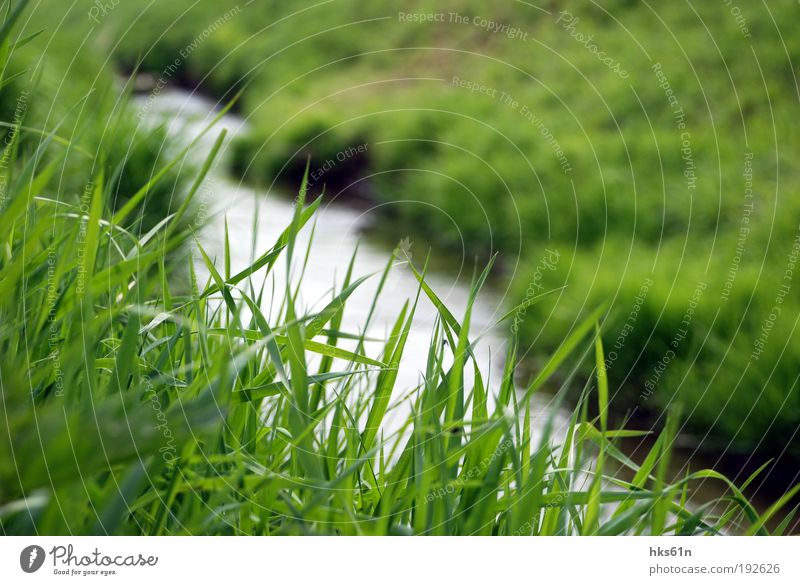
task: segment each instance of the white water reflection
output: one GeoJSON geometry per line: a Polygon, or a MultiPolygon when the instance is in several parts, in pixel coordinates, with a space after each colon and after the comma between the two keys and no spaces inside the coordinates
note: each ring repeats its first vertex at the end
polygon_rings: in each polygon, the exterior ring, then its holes
{"type": "MultiPolygon", "coordinates": [[[[342,327],[345,332],[361,334],[383,271],[393,252],[364,240],[361,236],[370,223],[370,212],[324,203],[299,235],[291,277],[297,282],[313,230],[313,241],[298,296],[298,313],[320,311],[340,289],[353,253],[358,248],[352,278],[375,274],[355,291],[346,304],[342,327]]],[[[264,193],[225,177],[218,162],[205,191],[211,195],[203,203],[209,207],[209,220],[200,237],[205,251],[222,267],[224,255],[224,222],[227,217],[230,240],[231,274],[248,267],[253,260],[273,246],[280,234],[291,222],[294,207],[291,199],[272,193],[264,193]]],[[[505,338],[491,327],[504,312],[500,300],[485,288],[473,306],[469,339],[481,338],[474,353],[490,392],[498,387],[507,346],[505,338]]],[[[167,123],[173,133],[188,141],[198,135],[214,116],[215,104],[203,98],[181,91],[167,91],[148,103],[148,120],[167,123]]],[[[429,345],[437,310],[423,292],[420,299],[399,369],[394,400],[398,400],[419,384],[425,370],[429,345]]],[[[391,271],[365,335],[381,340],[387,338],[406,300],[414,300],[419,285],[408,266],[399,263],[391,271]]],[[[469,285],[448,274],[428,271],[426,281],[460,322],[468,301],[469,285]]],[[[266,282],[264,312],[278,312],[286,280],[286,262],[282,257],[266,282]]],[[[231,137],[244,128],[244,121],[227,114],[201,141],[197,149],[197,157],[204,158],[222,127],[227,128],[231,137]]],[[[534,433],[552,413],[548,396],[535,397],[532,407],[534,433]]],[[[417,268],[421,266],[429,247],[427,241],[412,241],[410,251],[417,268]]],[[[408,416],[408,407],[399,407],[390,413],[386,420],[389,432],[408,416]]],[[[366,355],[378,359],[383,345],[383,340],[366,344],[366,355]]],[[[204,263],[198,259],[196,266],[199,276],[205,280],[209,275],[204,263]]],[[[566,424],[566,415],[560,411],[555,414],[559,428],[566,424]]],[[[465,388],[471,388],[471,364],[465,373],[465,388]]],[[[340,344],[347,349],[354,349],[355,342],[340,344]]],[[[255,278],[256,287],[260,286],[261,278],[255,278]]]]}
{"type": "MultiPolygon", "coordinates": [[[[321,309],[341,287],[352,253],[359,247],[353,273],[355,278],[368,274],[377,273],[353,294],[346,305],[342,330],[360,334],[381,276],[392,254],[391,250],[372,244],[361,237],[370,224],[370,213],[339,205],[323,204],[315,216],[313,243],[299,293],[298,304],[308,312],[321,309]]],[[[291,221],[294,209],[292,199],[273,193],[258,192],[224,176],[224,151],[204,190],[208,195],[209,221],[201,233],[201,241],[208,254],[222,267],[224,255],[224,222],[227,217],[230,236],[231,272],[235,273],[249,266],[256,257],[268,250],[291,221]]],[[[214,117],[217,107],[213,102],[185,91],[169,90],[159,95],[148,104],[144,125],[160,122],[168,123],[173,135],[190,142],[214,117]]],[[[504,312],[501,299],[485,288],[473,308],[470,338],[482,337],[475,351],[477,362],[491,392],[498,388],[507,345],[502,333],[491,327],[504,312]]],[[[438,311],[422,293],[399,370],[394,401],[398,401],[419,384],[425,370],[430,337],[438,311]]],[[[418,283],[406,266],[396,266],[391,272],[367,333],[370,338],[386,339],[406,299],[415,299],[418,283]]],[[[429,270],[425,279],[460,322],[468,299],[469,285],[447,274],[429,270]]],[[[533,442],[537,442],[546,420],[553,416],[555,420],[554,437],[565,436],[569,413],[552,407],[552,396],[535,395],[531,406],[533,442]]],[[[201,160],[205,158],[221,128],[227,128],[230,138],[245,128],[244,120],[227,114],[200,142],[195,154],[201,160]]],[[[277,311],[286,281],[286,264],[283,258],[272,271],[267,290],[275,286],[274,302],[265,301],[263,312],[277,311]]],[[[312,230],[310,222],[299,236],[292,275],[296,283],[312,230]]],[[[386,433],[394,431],[408,416],[409,406],[401,404],[387,415],[386,433]]],[[[701,502],[724,494],[724,487],[702,481],[694,493],[701,502]]],[[[418,267],[423,263],[429,247],[426,241],[412,242],[411,252],[418,267]]],[[[383,342],[373,342],[366,345],[366,355],[378,359],[383,342]]],[[[572,489],[584,489],[592,476],[579,473],[572,489]]],[[[204,263],[198,259],[196,265],[198,276],[206,280],[209,275],[204,263]]],[[[672,460],[676,467],[686,463],[676,452],[672,460]]],[[[471,388],[470,366],[465,373],[465,388],[471,388]]],[[[352,350],[355,344],[344,341],[339,344],[352,350]]],[[[138,97],[137,104],[143,108],[147,100],[138,97]]]]}

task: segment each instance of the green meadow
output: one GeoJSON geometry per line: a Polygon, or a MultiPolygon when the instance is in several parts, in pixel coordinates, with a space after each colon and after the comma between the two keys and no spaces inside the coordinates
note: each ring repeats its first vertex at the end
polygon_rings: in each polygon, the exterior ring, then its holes
{"type": "Polygon", "coordinates": [[[428,534],[445,535],[782,534],[796,531],[800,416],[797,261],[800,256],[800,219],[797,114],[800,41],[790,28],[799,10],[790,0],[730,8],[725,2],[652,5],[619,0],[590,4],[455,1],[363,2],[45,2],[5,1],[0,38],[0,392],[0,525],[4,534],[428,534]],[[238,182],[294,200],[294,216],[244,270],[232,270],[229,250],[237,228],[226,223],[221,259],[205,250],[199,195],[218,163],[238,182]],[[324,204],[367,210],[374,221],[366,237],[385,247],[385,269],[373,275],[354,271],[358,250],[323,306],[306,307],[302,273],[281,280],[277,267],[301,265],[316,249],[299,244],[324,204]],[[200,141],[179,140],[167,123],[144,125],[157,98],[179,87],[209,97],[219,105],[203,132],[213,145],[205,159],[196,157],[200,141]],[[496,327],[508,341],[495,385],[474,351],[484,341],[471,327],[473,305],[486,293],[504,300],[496,327]],[[436,307],[418,386],[400,387],[397,374],[419,304],[436,307]],[[469,295],[465,310],[454,313],[428,276],[458,272],[469,295]],[[392,302],[394,323],[376,351],[367,331],[379,298],[392,302]],[[355,329],[343,326],[353,293],[368,285],[376,290],[366,320],[355,329]],[[567,425],[531,412],[533,395],[545,395],[568,415],[567,425]],[[394,270],[413,274],[416,290],[406,299],[383,287],[394,270]],[[247,127],[228,143],[220,118],[235,112],[247,127]],[[401,401],[409,409],[397,426],[387,422],[401,401]],[[414,240],[413,258],[397,242],[414,240]]]}

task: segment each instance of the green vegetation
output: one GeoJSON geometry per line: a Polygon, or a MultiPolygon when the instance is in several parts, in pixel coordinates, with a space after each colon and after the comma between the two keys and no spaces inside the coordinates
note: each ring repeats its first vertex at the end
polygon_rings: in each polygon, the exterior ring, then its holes
{"type": "MultiPolygon", "coordinates": [[[[322,311],[303,315],[294,301],[301,283],[287,283],[282,302],[265,297],[265,284],[275,264],[304,252],[295,248],[296,234],[311,219],[320,199],[305,208],[305,184],[292,223],[270,249],[241,274],[221,273],[197,243],[212,278],[199,286],[190,260],[191,290],[185,295],[172,291],[166,253],[181,246],[190,233],[177,227],[195,187],[178,213],[140,238],[122,227],[134,204],[111,213],[113,190],[100,172],[85,179],[92,186],[85,214],[80,207],[37,195],[52,167],[39,165],[45,152],[56,147],[49,136],[29,160],[10,159],[19,171],[2,214],[0,370],[3,398],[0,469],[0,523],[5,534],[623,534],[714,534],[724,529],[766,534],[765,524],[779,509],[759,515],[731,482],[709,469],[673,481],[666,476],[677,420],[673,418],[641,467],[632,462],[613,444],[616,438],[641,434],[607,429],[608,393],[600,337],[596,337],[598,420],[588,420],[584,397],[563,434],[553,434],[552,417],[534,443],[530,426],[530,397],[590,334],[593,321],[584,322],[561,346],[519,398],[513,385],[516,344],[511,344],[499,395],[491,398],[474,357],[468,329],[472,304],[489,272],[489,267],[475,280],[465,316],[457,322],[419,275],[418,297],[399,306],[396,324],[378,357],[364,355],[364,337],[338,330],[350,294],[368,279],[350,274],[322,311]],[[419,298],[424,292],[438,308],[424,381],[404,398],[412,411],[399,431],[385,435],[384,419],[403,389],[395,388],[396,375],[419,298]],[[693,507],[686,505],[691,483],[709,479],[726,483],[731,496],[693,507]],[[607,460],[629,469],[632,480],[607,472],[607,460]],[[259,306],[280,305],[271,323],[259,306]],[[467,370],[474,370],[474,384],[464,384],[467,370]],[[315,369],[309,357],[323,356],[315,369]]],[[[383,275],[370,275],[383,281],[395,262],[391,258],[383,275]]],[[[773,533],[784,531],[791,515],[773,533]]]]}
{"type": "MultiPolygon", "coordinates": [[[[0,214],[0,525],[6,534],[713,534],[723,531],[780,534],[792,525],[794,489],[761,514],[741,494],[766,468],[737,485],[713,470],[673,478],[668,471],[680,422],[709,436],[703,444],[735,451],[758,450],[759,464],[783,450],[800,457],[793,436],[800,423],[796,294],[778,298],[797,232],[797,203],[782,190],[797,183],[797,135],[791,132],[797,88],[790,66],[800,51],[797,35],[775,41],[776,23],[789,23],[797,8],[780,1],[748,12],[754,54],[735,23],[697,6],[717,43],[711,52],[706,30],[685,7],[661,6],[659,15],[679,41],[650,33],[654,15],[622,1],[576,11],[583,34],[590,34],[632,74],[626,84],[556,22],[558,6],[548,15],[511,2],[493,8],[491,18],[528,32],[524,42],[471,24],[407,23],[380,6],[337,0],[335,9],[269,2],[246,7],[227,1],[215,3],[161,2],[147,8],[121,2],[98,23],[53,1],[38,4],[16,29],[0,28],[0,99],[5,127],[0,214]],[[236,143],[234,169],[251,182],[303,181],[294,222],[251,267],[238,274],[216,266],[194,239],[193,200],[211,163],[195,165],[161,127],[143,129],[110,65],[164,74],[178,60],[166,83],[198,82],[228,103],[232,92],[248,83],[235,106],[250,118],[251,134],[236,143]],[[360,143],[367,153],[347,159],[323,180],[342,184],[373,173],[367,191],[381,206],[387,238],[414,232],[438,250],[485,258],[488,268],[474,279],[466,315],[452,316],[408,259],[387,258],[387,273],[361,277],[351,273],[322,311],[309,313],[295,302],[302,281],[288,282],[274,298],[266,285],[277,262],[300,261],[295,237],[313,216],[322,184],[307,185],[303,169],[310,154],[310,173],[360,143]],[[339,329],[352,290],[397,269],[413,269],[421,284],[416,299],[398,299],[396,324],[379,355],[366,356],[364,336],[339,329]],[[521,315],[496,397],[473,359],[469,325],[472,302],[490,279],[511,280],[514,299],[504,325],[521,315]],[[424,378],[417,388],[396,388],[395,377],[417,302],[424,295],[439,308],[424,378]],[[638,465],[620,449],[619,440],[643,433],[613,427],[632,405],[651,414],[669,412],[647,458],[638,465]],[[530,397],[547,383],[575,405],[568,429],[530,429],[530,397]],[[751,151],[754,206],[733,286],[723,299],[745,206],[743,170],[751,151]],[[638,44],[658,59],[688,119],[691,155],[687,160],[668,97],[638,44]],[[709,502],[691,501],[692,485],[719,480],[728,491],[709,502]],[[536,372],[518,395],[513,383],[523,355],[537,356],[536,372]],[[756,360],[752,356],[770,314],[779,303],[781,312],[756,360]],[[385,416],[395,407],[411,410],[400,429],[386,429],[385,416]],[[561,291],[535,304],[524,302],[532,284],[561,291]],[[497,89],[494,97],[453,85],[454,76],[497,89]],[[524,111],[540,119],[565,155],[562,159],[524,111]],[[545,250],[558,250],[558,261],[535,277],[545,250]],[[200,258],[213,278],[199,283],[193,265],[200,258]],[[615,19],[623,19],[631,35],[621,34],[615,19]],[[519,107],[500,101],[504,91],[519,107]]],[[[482,4],[464,1],[451,3],[462,14],[480,14],[482,4]]],[[[438,12],[438,4],[418,1],[403,10],[438,12]]]]}
{"type": "MultiPolygon", "coordinates": [[[[247,83],[240,107],[253,131],[235,145],[235,172],[262,184],[295,185],[309,154],[314,172],[331,159],[337,163],[311,186],[315,194],[327,183],[332,194],[349,186],[339,197],[369,197],[379,205],[380,232],[392,242],[411,234],[450,256],[487,259],[499,250],[503,290],[511,279],[512,306],[525,298],[544,248],[559,250],[560,263],[540,284],[563,292],[529,310],[519,326],[524,348],[534,355],[550,352],[588,309],[611,300],[610,322],[604,327],[608,347],[617,340],[644,280],[653,281],[630,336],[608,375],[619,413],[627,408],[656,417],[675,400],[687,404],[687,428],[706,439],[703,446],[730,452],[800,457],[796,440],[786,444],[800,424],[800,399],[794,366],[800,357],[794,319],[800,307],[793,293],[785,298],[775,327],[770,320],[797,235],[798,134],[792,131],[800,94],[792,65],[800,59],[800,40],[785,27],[796,18],[797,4],[788,0],[740,8],[744,21],[716,3],[645,5],[621,1],[575,6],[554,2],[541,9],[510,1],[492,5],[470,0],[404,3],[401,8],[347,0],[325,3],[259,2],[257,8],[230,1],[213,3],[167,2],[148,7],[120,6],[102,21],[114,59],[131,69],[138,63],[168,84],[189,83],[220,97],[247,83]],[[699,281],[706,284],[683,341],[671,348],[699,281]],[[440,21],[410,22],[403,14],[444,13],[440,21]],[[366,153],[337,162],[338,153],[364,143],[366,153]],[[590,47],[604,51],[619,67],[603,65],[590,47]],[[676,352],[663,376],[656,372],[669,349],[676,352]],[[652,395],[643,399],[643,386],[658,376],[652,395]],[[771,329],[756,360],[753,356],[765,328],[771,329]],[[520,29],[498,33],[487,21],[520,29]],[[156,23],[168,23],[164,35],[154,40],[156,23]]],[[[78,25],[83,15],[71,15],[70,27],[78,25]]]]}

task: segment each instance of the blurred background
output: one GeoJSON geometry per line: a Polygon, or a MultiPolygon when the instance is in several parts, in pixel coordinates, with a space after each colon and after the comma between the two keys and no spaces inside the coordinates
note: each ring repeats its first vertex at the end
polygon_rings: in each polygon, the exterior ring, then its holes
{"type": "MultiPolygon", "coordinates": [[[[444,274],[467,274],[498,254],[490,288],[505,311],[547,292],[547,296],[503,324],[502,334],[518,334],[531,372],[590,311],[605,303],[609,312],[602,326],[614,418],[635,428],[658,427],[669,404],[683,404],[682,448],[687,460],[720,465],[740,481],[767,459],[773,462],[759,489],[778,494],[798,479],[800,413],[797,261],[800,256],[800,152],[798,122],[800,38],[793,29],[800,13],[795,0],[663,3],[623,0],[590,2],[358,1],[39,0],[24,14],[22,35],[45,31],[17,52],[18,74],[0,94],[3,120],[11,121],[22,107],[32,128],[85,128],[72,143],[93,153],[101,141],[111,148],[109,170],[124,159],[120,193],[133,192],[147,181],[167,139],[164,126],[143,124],[159,99],[181,89],[223,105],[242,92],[233,109],[243,125],[227,148],[228,174],[263,193],[295,193],[308,160],[311,193],[361,213],[363,236],[389,251],[404,240],[444,274]],[[126,122],[105,125],[126,91],[137,95],[126,122]],[[142,139],[134,143],[124,139],[137,131],[142,139]]],[[[191,166],[176,170],[164,190],[150,195],[141,229],[165,218],[192,180],[191,166]]],[[[79,197],[84,186],[64,175],[57,184],[64,196],[79,197]]],[[[71,168],[92,162],[74,151],[71,168]]],[[[33,149],[38,138],[30,135],[19,147],[33,149]]]]}

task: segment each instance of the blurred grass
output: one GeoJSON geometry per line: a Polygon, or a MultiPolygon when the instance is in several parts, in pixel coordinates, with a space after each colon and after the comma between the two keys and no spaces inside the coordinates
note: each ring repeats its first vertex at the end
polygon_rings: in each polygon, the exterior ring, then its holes
{"type": "MultiPolygon", "coordinates": [[[[740,493],[695,512],[675,502],[686,482],[663,476],[676,418],[642,468],[627,460],[592,423],[587,395],[576,393],[572,432],[532,445],[508,379],[492,415],[482,380],[464,389],[462,369],[470,368],[468,315],[460,322],[446,311],[432,336],[428,373],[417,393],[406,436],[378,438],[405,332],[414,306],[398,304],[397,328],[380,356],[363,355],[321,328],[340,317],[344,301],[323,316],[302,314],[289,289],[277,320],[270,323],[254,309],[265,301],[250,274],[173,288],[176,274],[192,275],[191,263],[169,255],[190,245],[187,216],[158,223],[179,210],[199,171],[185,157],[158,181],[121,225],[113,215],[175,156],[164,128],[142,130],[111,65],[161,73],[213,21],[238,5],[228,1],[185,9],[188,3],[120,4],[95,27],[84,1],[71,10],[53,1],[32,6],[17,39],[48,26],[3,66],[3,80],[28,69],[0,90],[5,122],[11,122],[26,90],[23,125],[7,148],[2,229],[2,383],[7,423],[0,514],[5,532],[222,533],[595,533],[702,532],[763,526],[740,493]],[[608,458],[620,459],[637,476],[631,483],[605,475],[608,458]],[[307,372],[306,352],[329,357],[317,373],[307,372]],[[101,450],[73,438],[86,428],[101,450]],[[444,369],[444,353],[456,351],[456,369],[444,369]],[[75,461],[54,471],[50,461],[75,461]],[[330,370],[344,356],[344,370],[330,370]]],[[[606,368],[610,414],[635,406],[656,416],[681,401],[687,428],[709,434],[703,445],[766,456],[797,448],[786,440],[800,425],[795,365],[800,354],[793,323],[781,319],[758,363],[747,365],[752,346],[772,306],[795,231],[797,199],[784,195],[785,185],[797,185],[796,86],[791,67],[800,49],[796,36],[773,34],[797,12],[790,1],[748,8],[752,52],[733,22],[697,5],[720,53],[709,51],[709,33],[686,8],[664,5],[657,11],[672,33],[652,34],[656,16],[639,6],[610,1],[603,6],[633,33],[622,35],[609,15],[580,8],[580,28],[625,62],[633,90],[600,66],[548,16],[510,3],[492,7],[492,19],[520,25],[533,37],[524,44],[468,26],[398,25],[395,12],[354,2],[311,8],[282,22],[300,6],[266,1],[219,27],[182,61],[169,83],[197,83],[211,94],[228,95],[248,79],[240,107],[254,130],[236,145],[234,168],[252,181],[296,180],[311,154],[311,170],[350,145],[369,144],[357,173],[376,173],[370,193],[385,205],[385,231],[420,232],[438,249],[490,258],[500,249],[500,279],[512,278],[517,302],[522,301],[544,249],[557,248],[562,257],[542,283],[561,292],[526,309],[517,354],[532,346],[544,372],[576,321],[591,329],[595,306],[610,305],[602,343],[610,352],[645,278],[653,281],[617,361],[606,368]],[[699,188],[689,196],[675,123],[638,42],[660,62],[689,117],[699,188]],[[448,86],[451,78],[473,78],[507,93],[544,120],[574,168],[568,177],[533,126],[496,100],[448,86]],[[743,152],[753,152],[756,207],[733,294],[726,303],[718,300],[733,254],[741,213],[743,152]],[[709,283],[686,338],[651,397],[641,399],[642,388],[674,338],[696,285],[709,283]],[[531,71],[524,77],[499,61],[531,71]],[[518,250],[522,265],[509,274],[518,250]]],[[[305,212],[257,268],[267,272],[290,248],[305,212]]],[[[477,2],[452,2],[453,10],[482,14],[477,2]]],[[[442,10],[437,3],[415,1],[404,10],[442,10]]],[[[792,296],[782,308],[786,316],[797,312],[792,296]]]]}
{"type": "MultiPolygon", "coordinates": [[[[71,10],[54,42],[73,46],[80,30],[90,46],[101,47],[123,68],[141,67],[172,84],[187,84],[221,97],[248,83],[240,107],[252,130],[233,145],[235,172],[254,182],[296,184],[310,155],[312,173],[349,147],[366,144],[366,153],[342,161],[309,188],[318,194],[326,182],[332,194],[366,176],[370,177],[340,194],[378,203],[379,229],[390,242],[414,233],[448,256],[489,258],[500,250],[501,283],[511,278],[512,305],[524,299],[543,248],[558,249],[565,259],[546,281],[563,292],[531,309],[518,325],[522,343],[535,354],[550,352],[584,309],[611,298],[611,317],[624,322],[643,279],[654,281],[632,334],[643,346],[628,343],[608,379],[618,415],[627,408],[655,419],[675,398],[688,403],[686,428],[706,437],[708,449],[779,454],[800,423],[800,400],[794,366],[800,355],[792,317],[800,308],[794,294],[787,297],[782,318],[757,363],[749,357],[773,304],[797,229],[798,135],[793,131],[799,95],[793,65],[800,57],[800,43],[787,27],[797,16],[797,4],[788,0],[743,7],[748,37],[725,6],[708,3],[651,7],[623,1],[604,2],[601,7],[550,1],[537,10],[511,1],[487,7],[473,0],[407,2],[395,8],[346,0],[323,4],[266,2],[244,7],[231,0],[212,4],[180,2],[120,5],[90,30],[83,12],[71,10]],[[638,395],[676,333],[693,287],[701,279],[708,284],[686,341],[680,344],[660,391],[644,402],[638,395]],[[472,24],[399,22],[398,12],[456,12],[518,27],[529,37],[512,39],[472,24]],[[623,65],[629,76],[623,80],[567,32],[562,9],[578,18],[574,28],[623,65]],[[752,152],[753,208],[742,255],[736,255],[737,240],[744,216],[745,157],[752,152]],[[657,62],[686,117],[682,130],[653,66],[657,62]],[[453,76],[494,89],[494,97],[453,86],[453,76]],[[568,174],[545,134],[552,134],[572,170],[568,174]],[[737,270],[730,299],[721,296],[734,262],[737,270]],[[690,160],[682,159],[683,131],[689,132],[690,160]],[[523,107],[543,122],[537,127],[524,117],[523,107]],[[687,167],[697,176],[696,187],[690,190],[687,167]],[[519,104],[514,108],[501,99],[502,91],[519,104]]],[[[800,460],[794,440],[787,455],[800,460]]],[[[607,346],[617,333],[607,327],[607,346]]]]}
{"type": "MultiPolygon", "coordinates": [[[[222,276],[199,244],[195,245],[212,277],[198,284],[191,262],[192,290],[184,295],[171,291],[165,256],[191,235],[180,227],[180,212],[143,239],[121,229],[110,210],[113,194],[101,170],[86,179],[93,187],[87,213],[37,194],[42,167],[37,165],[52,142],[44,139],[31,160],[11,159],[21,171],[1,216],[0,238],[6,251],[0,263],[0,386],[2,393],[0,456],[0,525],[4,534],[642,534],[707,534],[744,529],[766,534],[765,521],[733,485],[714,512],[695,511],[673,497],[680,489],[712,472],[698,472],[671,484],[660,464],[657,472],[635,465],[613,445],[616,437],[640,434],[607,429],[607,395],[600,336],[595,336],[601,420],[588,420],[582,399],[562,435],[553,428],[555,409],[534,445],[530,426],[529,400],[553,372],[568,365],[594,325],[600,311],[565,340],[520,399],[513,388],[516,343],[510,343],[506,374],[498,394],[492,398],[470,349],[469,314],[490,267],[473,284],[464,319],[456,321],[418,271],[420,286],[414,304],[398,305],[398,322],[378,356],[363,355],[363,333],[352,351],[335,344],[345,333],[323,329],[338,322],[350,295],[366,278],[346,282],[322,311],[305,315],[293,301],[296,283],[288,282],[282,302],[263,297],[265,281],[282,255],[291,264],[297,234],[312,217],[320,199],[306,207],[304,181],[292,223],[270,249],[243,273],[222,276]],[[426,376],[409,398],[411,412],[399,431],[384,433],[386,410],[400,393],[394,384],[416,304],[422,294],[437,304],[440,316],[433,328],[426,376]],[[606,456],[637,473],[635,484],[605,473],[606,456]],[[310,353],[329,357],[314,374],[310,353]],[[272,320],[259,307],[280,304],[272,320]],[[471,388],[464,383],[467,368],[475,372],[471,388]]],[[[673,435],[671,424],[651,455],[654,462],[668,459],[673,435]]]]}

